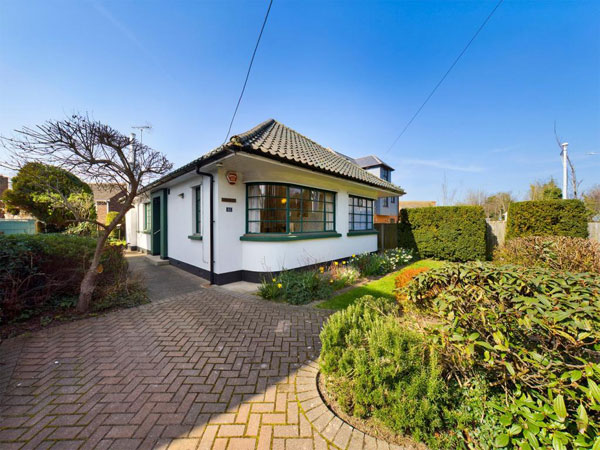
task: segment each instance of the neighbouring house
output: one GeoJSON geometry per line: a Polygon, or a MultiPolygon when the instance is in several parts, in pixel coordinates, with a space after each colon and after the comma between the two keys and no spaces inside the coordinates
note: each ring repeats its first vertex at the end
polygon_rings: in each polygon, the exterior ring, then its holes
{"type": "Polygon", "coordinates": [[[89,185],[93,193],[97,216],[97,220],[101,223],[105,223],[107,214],[112,211],[120,212],[123,207],[123,197],[127,194],[121,185],[109,183],[91,183],[89,185]]]}
{"type": "MultiPolygon", "coordinates": [[[[399,195],[379,198],[375,203],[375,214],[374,219],[375,223],[396,223],[398,219],[398,209],[397,204],[399,200],[399,195]]],[[[354,160],[360,167],[380,178],[388,182],[391,182],[391,173],[394,169],[377,157],[370,154],[369,156],[357,158],[354,160]]]]}
{"type": "Polygon", "coordinates": [[[246,132],[232,137],[228,142],[145,187],[126,216],[126,233],[129,247],[170,260],[171,264],[210,279],[212,283],[223,284],[243,280],[257,282],[270,273],[338,260],[358,253],[377,251],[377,233],[374,229],[375,204],[378,198],[403,195],[401,188],[365,170],[344,156],[324,147],[278,122],[271,119],[246,132]]]}

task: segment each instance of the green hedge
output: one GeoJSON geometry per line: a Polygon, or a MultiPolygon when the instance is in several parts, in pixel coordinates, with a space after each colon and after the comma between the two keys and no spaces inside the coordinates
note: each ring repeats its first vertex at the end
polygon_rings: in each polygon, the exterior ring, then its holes
{"type": "Polygon", "coordinates": [[[401,211],[398,229],[398,247],[413,248],[422,258],[432,258],[457,261],[486,260],[486,229],[485,214],[483,208],[479,206],[449,206],[447,207],[431,207],[407,209],[401,211]]]}
{"type": "Polygon", "coordinates": [[[588,234],[587,224],[588,216],[584,203],[579,200],[541,200],[512,203],[509,207],[507,226],[507,239],[526,236],[565,236],[587,238],[588,234]]]}

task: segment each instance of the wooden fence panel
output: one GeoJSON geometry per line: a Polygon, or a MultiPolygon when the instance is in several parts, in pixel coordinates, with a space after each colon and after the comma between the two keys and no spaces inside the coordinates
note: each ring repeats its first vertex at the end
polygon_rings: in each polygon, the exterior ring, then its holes
{"type": "Polygon", "coordinates": [[[398,247],[398,224],[394,223],[378,223],[380,224],[375,224],[375,228],[378,232],[378,250],[392,249],[398,247]]]}

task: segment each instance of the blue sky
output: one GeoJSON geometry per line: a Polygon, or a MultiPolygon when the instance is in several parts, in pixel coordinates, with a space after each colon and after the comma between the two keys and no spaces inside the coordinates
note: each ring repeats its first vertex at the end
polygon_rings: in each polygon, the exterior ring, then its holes
{"type": "MultiPolygon", "coordinates": [[[[490,193],[502,190],[523,198],[531,181],[561,177],[560,156],[552,131],[555,120],[560,136],[566,140],[584,190],[600,182],[600,155],[590,156],[587,152],[600,152],[600,1],[505,1],[417,119],[392,150],[387,152],[394,139],[496,3],[492,1],[410,1],[384,2],[275,0],[233,132],[242,132],[271,117],[329,147],[354,157],[374,153],[396,168],[392,180],[407,190],[406,200],[440,200],[443,176],[461,199],[469,189],[480,189],[490,193]]],[[[268,2],[114,1],[55,0],[35,1],[1,0],[0,5],[0,134],[11,134],[11,130],[77,112],[86,112],[128,134],[132,125],[150,123],[154,128],[143,141],[164,152],[177,167],[222,144],[268,2]]]]}

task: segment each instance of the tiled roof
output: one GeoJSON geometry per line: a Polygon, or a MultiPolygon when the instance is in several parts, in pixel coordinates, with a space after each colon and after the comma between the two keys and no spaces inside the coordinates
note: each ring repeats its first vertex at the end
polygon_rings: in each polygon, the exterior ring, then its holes
{"type": "Polygon", "coordinates": [[[144,191],[155,187],[178,176],[193,170],[211,157],[215,157],[221,153],[230,150],[255,154],[294,165],[305,167],[310,169],[388,190],[400,195],[405,193],[403,189],[368,172],[348,158],[330,149],[324,147],[286,126],[272,119],[270,119],[245,132],[231,137],[228,143],[215,149],[192,162],[176,170],[147,186],[144,191]]]}
{"type": "Polygon", "coordinates": [[[109,200],[118,195],[123,195],[125,190],[124,187],[117,184],[107,183],[90,183],[89,185],[92,191],[95,200],[109,200]]]}
{"type": "Polygon", "coordinates": [[[390,190],[400,194],[405,193],[402,189],[368,172],[338,153],[321,145],[280,123],[271,119],[246,132],[232,137],[230,143],[235,148],[260,154],[267,157],[272,157],[307,167],[311,169],[390,190]]]}
{"type": "Polygon", "coordinates": [[[363,168],[367,168],[379,166],[383,166],[392,170],[394,170],[393,168],[384,162],[379,158],[373,155],[357,158],[355,160],[356,164],[363,168]]]}

